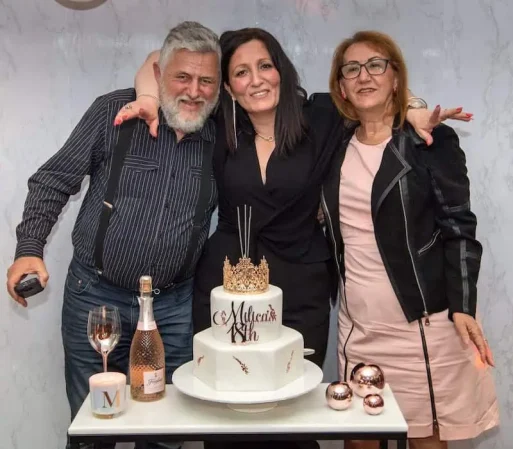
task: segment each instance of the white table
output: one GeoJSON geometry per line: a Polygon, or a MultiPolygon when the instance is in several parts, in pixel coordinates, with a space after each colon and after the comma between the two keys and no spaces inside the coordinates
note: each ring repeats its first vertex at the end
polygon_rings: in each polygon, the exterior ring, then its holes
{"type": "MultiPolygon", "coordinates": [[[[329,408],[325,399],[325,391],[328,384],[321,384],[313,391],[299,398],[279,403],[277,407],[269,411],[260,413],[243,413],[232,410],[224,404],[203,401],[183,395],[173,385],[166,385],[166,397],[157,402],[143,403],[128,400],[127,410],[119,416],[112,419],[98,419],[92,416],[88,396],[68,430],[68,437],[71,449],[79,448],[79,443],[110,442],[200,441],[275,440],[324,440],[367,439],[382,440],[382,447],[387,447],[387,440],[397,440],[398,449],[406,449],[407,424],[388,385],[383,392],[385,407],[381,415],[369,416],[363,409],[362,399],[355,395],[351,407],[344,411],[336,411],[329,408]]],[[[127,399],[131,395],[127,391],[127,399]]]]}

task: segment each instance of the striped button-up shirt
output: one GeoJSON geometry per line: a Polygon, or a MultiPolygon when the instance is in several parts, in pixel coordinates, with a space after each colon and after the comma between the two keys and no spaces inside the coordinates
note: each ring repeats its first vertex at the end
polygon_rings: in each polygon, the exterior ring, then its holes
{"type": "MultiPolygon", "coordinates": [[[[103,261],[103,276],[116,285],[133,290],[138,289],[138,280],[141,275],[152,275],[154,287],[163,287],[173,282],[181,268],[192,231],[196,204],[199,194],[204,145],[213,143],[215,139],[215,125],[210,118],[199,133],[187,135],[178,143],[174,131],[169,127],[161,113],[157,140],[150,136],[147,126],[139,119],[124,163],[104,244],[103,261]]],[[[114,149],[119,135],[119,127],[113,126],[114,117],[122,106],[136,97],[133,89],[115,91],[97,98],[82,118],[62,148],[42,166],[28,181],[29,189],[22,220],[17,229],[18,242],[15,257],[28,256],[42,257],[47,238],[70,196],[79,192],[83,179],[89,175],[89,187],[82,204],[72,235],[75,256],[87,265],[94,267],[95,239],[114,149]]],[[[217,189],[211,172],[211,191],[208,206],[202,225],[202,230],[192,263],[185,276],[192,276],[203,245],[208,235],[211,215],[217,203],[217,189]]]]}

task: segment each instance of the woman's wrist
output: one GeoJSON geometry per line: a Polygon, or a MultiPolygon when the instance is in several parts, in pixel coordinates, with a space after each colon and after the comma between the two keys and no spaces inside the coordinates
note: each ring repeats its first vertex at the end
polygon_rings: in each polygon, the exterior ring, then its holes
{"type": "Polygon", "coordinates": [[[408,109],[427,109],[428,107],[427,102],[422,98],[414,95],[414,94],[409,88],[408,90],[408,95],[409,93],[408,102],[408,109]]]}
{"type": "Polygon", "coordinates": [[[141,94],[137,94],[137,97],[135,98],[139,99],[141,97],[149,97],[155,100],[158,106],[160,103],[160,101],[158,97],[152,94],[144,93],[141,94]]]}
{"type": "Polygon", "coordinates": [[[427,109],[428,107],[427,103],[423,98],[419,97],[412,96],[408,98],[408,109],[427,109]]]}

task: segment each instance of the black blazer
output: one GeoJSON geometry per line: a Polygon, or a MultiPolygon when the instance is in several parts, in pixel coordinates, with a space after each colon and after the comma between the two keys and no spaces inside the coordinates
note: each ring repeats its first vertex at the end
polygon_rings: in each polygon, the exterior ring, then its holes
{"type": "MultiPolygon", "coordinates": [[[[331,257],[321,225],[317,219],[322,186],[327,174],[331,167],[331,161],[340,140],[343,121],[328,93],[311,94],[309,99],[304,101],[303,110],[307,126],[304,138],[289,154],[275,157],[280,159],[281,174],[286,180],[288,175],[294,178],[293,172],[298,168],[295,164],[307,167],[308,176],[303,185],[294,196],[285,202],[272,197],[272,188],[269,183],[263,189],[250,193],[254,197],[261,196],[256,203],[277,205],[270,214],[264,215],[262,210],[254,207],[251,228],[251,247],[258,241],[264,243],[266,248],[285,260],[298,263],[312,263],[326,261],[331,257]]],[[[218,129],[213,159],[214,174],[219,192],[219,219],[217,229],[229,233],[238,233],[237,211],[234,196],[244,196],[244,191],[237,194],[227,191],[225,168],[231,155],[227,145],[223,117],[217,117],[218,129]]],[[[246,127],[238,127],[238,135],[239,151],[254,145],[254,130],[248,123],[246,127]]],[[[239,175],[244,177],[251,176],[243,170],[239,175]]],[[[250,252],[255,255],[256,246],[250,252]]]]}
{"type": "MultiPolygon", "coordinates": [[[[481,244],[475,239],[476,217],[470,210],[469,185],[464,153],[459,146],[459,140],[453,129],[445,125],[440,125],[433,130],[434,143],[429,147],[417,136],[410,124],[406,123],[402,129],[395,129],[391,140],[385,148],[382,161],[373,183],[371,198],[372,217],[377,244],[388,275],[406,318],[410,322],[436,312],[448,309],[450,318],[454,312],[463,312],[474,317],[476,309],[476,288],[482,251],[481,244]]],[[[355,130],[354,126],[343,134],[339,149],[334,158],[331,170],[323,186],[322,201],[333,259],[340,274],[339,279],[344,280],[344,251],[339,222],[339,195],[340,173],[347,146],[355,130]]]]}

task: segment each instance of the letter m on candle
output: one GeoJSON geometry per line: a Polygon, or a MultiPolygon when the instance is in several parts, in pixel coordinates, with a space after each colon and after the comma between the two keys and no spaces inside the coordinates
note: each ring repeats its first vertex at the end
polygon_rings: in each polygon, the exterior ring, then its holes
{"type": "Polygon", "coordinates": [[[103,408],[109,408],[113,407],[113,405],[119,406],[119,390],[116,390],[113,398],[111,398],[111,393],[110,395],[108,391],[103,391],[103,400],[104,398],[103,404],[103,408]],[[108,402],[108,406],[106,405],[108,402]]]}

